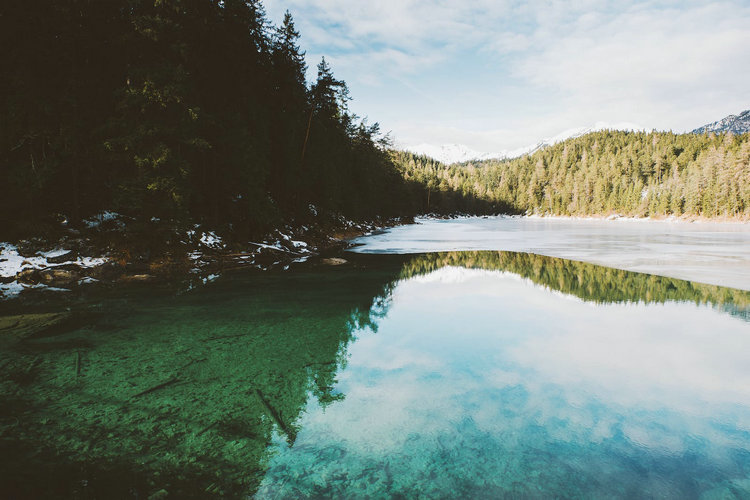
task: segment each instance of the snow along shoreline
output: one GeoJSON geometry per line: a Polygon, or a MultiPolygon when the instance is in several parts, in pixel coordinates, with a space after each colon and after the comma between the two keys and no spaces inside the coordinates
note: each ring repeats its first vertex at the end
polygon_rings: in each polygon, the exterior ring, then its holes
{"type": "Polygon", "coordinates": [[[213,281],[226,271],[244,268],[264,270],[275,269],[288,270],[291,266],[346,248],[350,239],[407,222],[412,220],[399,218],[366,222],[354,222],[339,215],[329,214],[319,217],[316,208],[311,206],[313,221],[305,224],[286,224],[271,231],[257,241],[229,242],[216,232],[196,225],[180,234],[174,232],[172,236],[175,242],[168,255],[132,255],[129,250],[118,249],[110,245],[91,245],[94,239],[107,241],[106,235],[121,234],[128,224],[127,218],[112,212],[106,212],[84,222],[81,230],[68,230],[66,235],[51,242],[41,238],[16,242],[0,242],[0,300],[15,298],[27,290],[65,292],[79,286],[97,283],[146,282],[167,278],[183,278],[190,282],[189,288],[213,281]]]}

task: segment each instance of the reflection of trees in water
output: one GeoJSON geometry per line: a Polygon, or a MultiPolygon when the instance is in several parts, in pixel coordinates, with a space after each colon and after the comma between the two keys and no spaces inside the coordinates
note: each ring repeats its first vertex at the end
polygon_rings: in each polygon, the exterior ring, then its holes
{"type": "Polygon", "coordinates": [[[651,302],[686,301],[711,304],[747,318],[750,293],[535,255],[501,252],[451,252],[413,256],[352,256],[353,267],[333,270],[264,275],[229,281],[178,297],[109,298],[85,307],[96,312],[94,319],[62,329],[33,331],[50,318],[29,318],[9,321],[0,338],[0,460],[0,490],[22,497],[112,497],[145,496],[164,487],[172,497],[238,496],[254,492],[263,477],[272,442],[294,442],[307,404],[329,405],[345,397],[335,390],[337,373],[346,366],[348,346],[358,330],[377,330],[377,323],[387,314],[392,291],[400,280],[428,273],[447,265],[512,272],[548,288],[596,302],[651,302]]]}
{"type": "MultiPolygon", "coordinates": [[[[385,272],[338,270],[322,273],[266,276],[218,286],[181,297],[143,297],[128,301],[116,300],[95,304],[97,319],[85,325],[48,335],[20,325],[4,333],[0,354],[0,392],[7,395],[0,410],[0,489],[22,497],[77,496],[119,497],[146,496],[164,487],[172,497],[237,496],[253,492],[262,478],[271,443],[278,439],[293,443],[299,430],[299,419],[313,395],[322,407],[345,397],[335,390],[337,372],[347,364],[347,349],[355,330],[377,327],[376,320],[386,312],[391,284],[398,271],[395,267],[385,272]]],[[[20,322],[40,321],[30,316],[20,322]]]]}
{"type": "Polygon", "coordinates": [[[425,274],[446,266],[457,266],[472,269],[497,270],[509,272],[528,279],[539,285],[592,302],[601,303],[633,302],[640,303],[688,302],[711,305],[746,319],[750,319],[750,292],[729,288],[622,270],[581,262],[526,253],[487,251],[468,251],[422,254],[405,263],[401,273],[402,279],[425,274]]]}

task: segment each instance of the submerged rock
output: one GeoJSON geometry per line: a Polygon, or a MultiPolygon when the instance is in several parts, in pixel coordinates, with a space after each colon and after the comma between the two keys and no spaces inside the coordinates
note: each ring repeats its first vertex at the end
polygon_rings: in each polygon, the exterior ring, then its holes
{"type": "Polygon", "coordinates": [[[16,337],[25,338],[34,335],[43,333],[53,328],[61,325],[71,318],[71,312],[30,314],[5,316],[0,317],[0,335],[5,334],[11,334],[16,337]]]}

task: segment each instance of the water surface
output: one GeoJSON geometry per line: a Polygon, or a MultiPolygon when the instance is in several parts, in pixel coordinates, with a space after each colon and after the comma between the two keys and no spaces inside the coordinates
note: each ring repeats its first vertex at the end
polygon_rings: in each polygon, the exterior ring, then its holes
{"type": "Polygon", "coordinates": [[[498,216],[442,220],[432,219],[417,219],[417,224],[395,227],[380,234],[363,237],[355,240],[360,246],[353,251],[369,253],[415,253],[466,250],[495,250],[525,252],[589,262],[606,266],[743,289],[750,290],[750,223],[729,223],[640,220],[627,219],[609,220],[595,220],[560,218],[542,218],[498,216]]]}
{"type": "Polygon", "coordinates": [[[0,307],[0,335],[3,404],[0,413],[0,488],[24,496],[142,498],[163,489],[172,497],[254,496],[260,498],[338,497],[619,498],[747,498],[750,493],[750,298],[749,292],[529,254],[506,252],[451,252],[420,255],[352,255],[343,267],[304,265],[289,273],[238,273],[186,294],[137,286],[48,302],[0,307]]]}

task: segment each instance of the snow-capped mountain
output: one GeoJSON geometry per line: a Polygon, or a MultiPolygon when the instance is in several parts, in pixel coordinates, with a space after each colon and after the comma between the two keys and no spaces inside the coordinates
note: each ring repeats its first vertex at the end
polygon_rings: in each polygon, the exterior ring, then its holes
{"type": "Polygon", "coordinates": [[[414,153],[428,156],[445,164],[461,163],[469,161],[479,161],[493,159],[507,159],[519,157],[568,139],[581,136],[591,132],[605,129],[614,130],[645,130],[641,126],[630,123],[611,124],[604,122],[597,122],[594,126],[573,128],[551,137],[543,139],[536,144],[511,150],[502,150],[492,153],[480,152],[459,144],[434,145],[425,143],[414,146],[407,146],[406,150],[414,153]]]}
{"type": "Polygon", "coordinates": [[[474,160],[483,160],[506,157],[505,152],[495,153],[484,153],[473,150],[463,145],[457,144],[434,145],[424,143],[414,146],[405,148],[409,151],[418,154],[428,156],[445,164],[459,163],[474,160]]]}
{"type": "Polygon", "coordinates": [[[746,110],[737,115],[730,115],[720,120],[695,129],[691,132],[699,134],[707,132],[714,132],[718,133],[723,132],[731,132],[734,134],[741,134],[750,132],[750,110],[746,110]]]}

